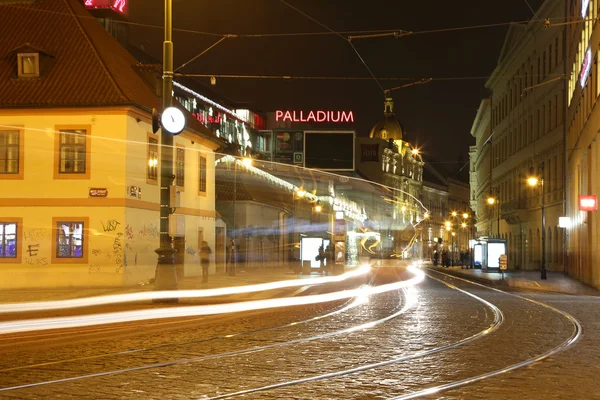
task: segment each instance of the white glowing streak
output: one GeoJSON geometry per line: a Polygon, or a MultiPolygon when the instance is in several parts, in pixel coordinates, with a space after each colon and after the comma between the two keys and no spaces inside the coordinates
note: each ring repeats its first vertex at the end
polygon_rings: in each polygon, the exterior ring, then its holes
{"type": "MultiPolygon", "coordinates": [[[[36,319],[11,321],[0,323],[0,334],[80,327],[156,319],[231,313],[293,306],[306,305],[339,300],[349,298],[373,295],[416,285],[424,280],[425,274],[417,268],[410,267],[408,268],[415,276],[410,279],[380,286],[371,287],[371,286],[325,294],[286,298],[280,298],[224,304],[181,307],[150,310],[142,310],[66,317],[36,319]]],[[[173,297],[173,293],[169,294],[173,297]]]]}
{"type": "Polygon", "coordinates": [[[56,301],[40,302],[10,303],[0,305],[0,313],[7,313],[67,309],[101,305],[160,299],[185,298],[196,298],[220,296],[239,294],[302,286],[339,282],[368,273],[371,269],[368,264],[338,276],[325,277],[279,281],[260,284],[221,288],[198,290],[164,291],[155,291],[91,297],[56,301]]]}

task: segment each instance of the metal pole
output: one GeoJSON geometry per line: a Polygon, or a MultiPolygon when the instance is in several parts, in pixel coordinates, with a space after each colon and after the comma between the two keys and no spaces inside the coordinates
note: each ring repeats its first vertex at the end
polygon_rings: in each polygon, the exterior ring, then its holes
{"type": "Polygon", "coordinates": [[[237,189],[237,159],[234,155],[234,177],[233,200],[233,208],[232,239],[231,260],[229,271],[229,276],[236,276],[237,250],[237,245],[235,240],[236,236],[236,211],[237,189]]]}
{"type": "MultiPolygon", "coordinates": [[[[155,290],[177,290],[177,277],[174,262],[174,255],[176,251],[173,247],[168,233],[169,223],[169,216],[172,212],[170,201],[170,188],[173,182],[173,137],[161,128],[161,166],[160,189],[160,248],[155,250],[158,255],[158,261],[155,276],[155,290]]],[[[165,0],[165,19],[163,53],[163,85],[162,102],[163,110],[172,105],[173,50],[172,35],[172,0],[165,0]]],[[[169,299],[174,302],[178,299],[169,299]]]]}
{"type": "MultiPolygon", "coordinates": [[[[541,180],[542,195],[541,206],[542,228],[542,233],[541,237],[542,243],[542,251],[541,274],[541,279],[543,280],[547,279],[546,261],[545,240],[545,236],[546,230],[545,232],[546,225],[545,216],[544,181],[543,176],[541,180]]],[[[543,175],[543,167],[542,165],[542,177],[543,175]]]]}

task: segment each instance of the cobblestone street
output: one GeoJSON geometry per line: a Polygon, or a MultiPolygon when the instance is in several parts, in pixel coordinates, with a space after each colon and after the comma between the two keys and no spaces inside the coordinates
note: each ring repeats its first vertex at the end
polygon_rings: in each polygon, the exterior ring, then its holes
{"type": "MultiPolygon", "coordinates": [[[[0,397],[10,399],[126,399],[195,399],[210,398],[258,388],[266,389],[245,394],[242,398],[271,399],[383,399],[401,396],[497,370],[539,355],[563,343],[573,332],[573,324],[559,313],[510,295],[487,289],[434,272],[427,272],[431,277],[415,288],[372,296],[367,302],[351,307],[351,302],[340,301],[318,305],[173,321],[169,320],[102,327],[87,333],[51,332],[0,337],[0,386],[5,389],[0,397]],[[503,322],[494,330],[495,313],[482,299],[494,305],[503,313],[503,322]],[[481,337],[454,347],[456,343],[479,333],[481,337]],[[391,360],[397,361],[369,368],[365,366],[391,360]],[[456,288],[465,290],[481,298],[472,297],[456,288]],[[357,367],[365,367],[362,371],[347,373],[357,367]],[[266,385],[284,384],[267,390],[266,385]],[[430,352],[446,345],[444,351],[430,352]],[[372,322],[355,330],[351,328],[372,322]]],[[[432,395],[434,399],[495,399],[600,398],[594,380],[599,372],[598,360],[599,297],[520,293],[570,313],[583,324],[583,338],[564,351],[532,365],[432,395]]]]}

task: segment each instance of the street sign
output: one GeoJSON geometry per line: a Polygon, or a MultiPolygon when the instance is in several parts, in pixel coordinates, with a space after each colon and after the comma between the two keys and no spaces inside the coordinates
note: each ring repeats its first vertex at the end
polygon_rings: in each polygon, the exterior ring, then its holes
{"type": "Polygon", "coordinates": [[[502,254],[499,258],[499,266],[501,270],[507,270],[507,256],[506,254],[502,254]]]}
{"type": "Polygon", "coordinates": [[[579,207],[580,211],[596,211],[597,209],[597,199],[596,195],[580,195],[579,198],[579,207]]]}

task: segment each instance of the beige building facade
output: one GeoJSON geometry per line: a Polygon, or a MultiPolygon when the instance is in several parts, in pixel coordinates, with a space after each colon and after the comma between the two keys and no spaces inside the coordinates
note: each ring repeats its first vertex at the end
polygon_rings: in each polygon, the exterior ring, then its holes
{"type": "Polygon", "coordinates": [[[600,231],[597,211],[581,211],[579,205],[580,197],[586,195],[599,196],[599,163],[597,138],[600,125],[600,112],[596,106],[600,94],[599,79],[600,70],[597,65],[600,45],[600,26],[597,20],[600,3],[596,0],[589,1],[569,1],[569,19],[581,22],[567,25],[566,35],[569,45],[567,49],[568,85],[566,96],[567,107],[566,128],[566,179],[567,183],[566,214],[570,219],[570,225],[567,230],[566,270],[569,275],[597,288],[600,288],[600,260],[598,255],[600,251],[600,231]]]}
{"type": "Polygon", "coordinates": [[[565,11],[565,0],[546,0],[536,12],[538,18],[526,24],[510,25],[496,68],[485,85],[491,94],[490,99],[482,102],[472,129],[477,144],[471,148],[471,203],[478,216],[478,234],[506,239],[508,246],[508,265],[510,269],[534,270],[541,268],[543,239],[545,233],[545,257],[547,270],[563,272],[563,229],[558,226],[559,218],[564,212],[564,148],[563,144],[564,96],[564,25],[547,27],[541,20],[563,21],[565,11]],[[527,178],[533,175],[545,184],[528,187],[527,178]],[[542,234],[542,204],[545,209],[545,232],[542,234]],[[496,199],[493,205],[485,205],[488,197],[496,199]]]}

